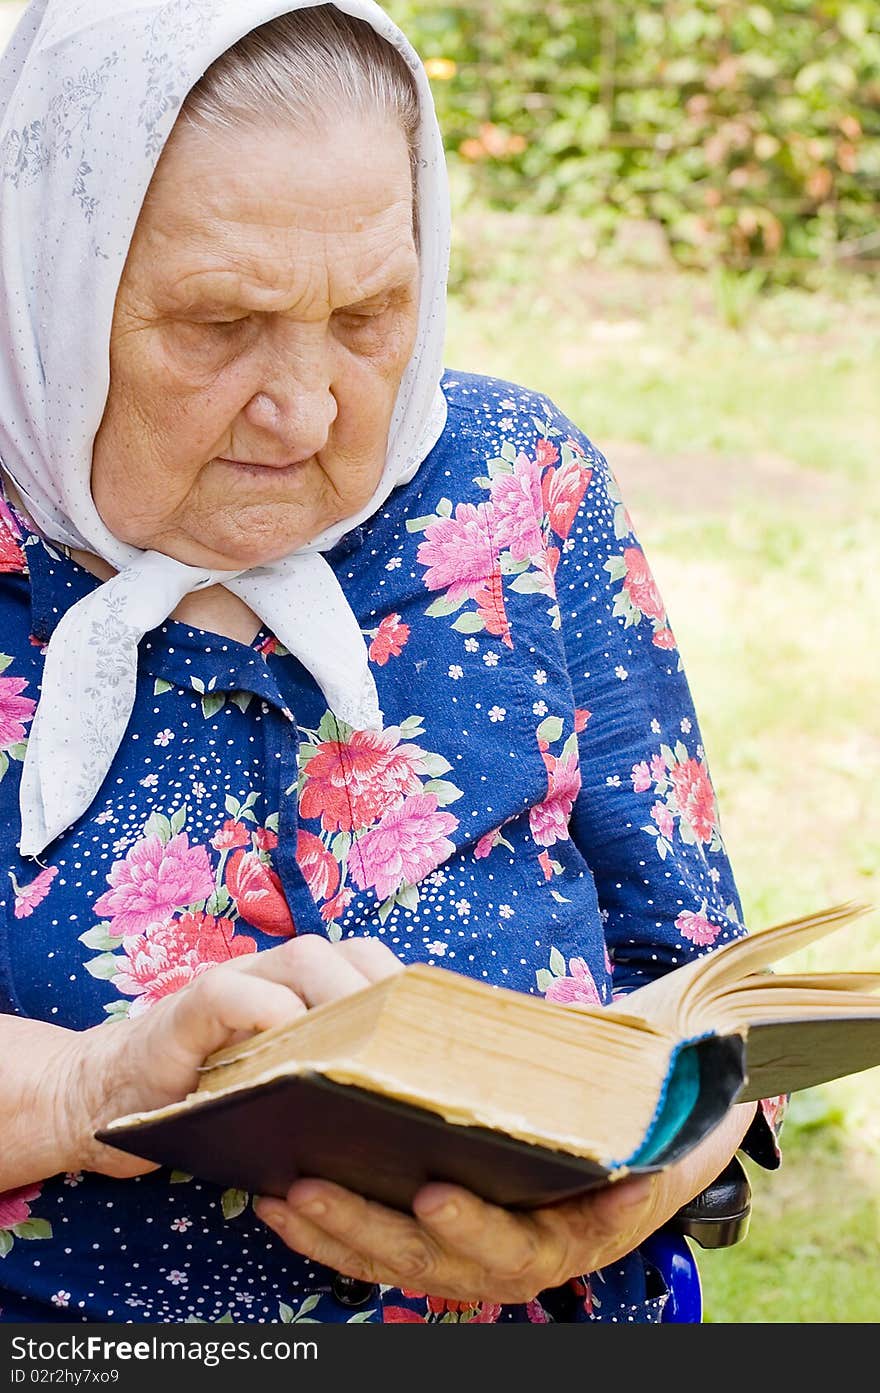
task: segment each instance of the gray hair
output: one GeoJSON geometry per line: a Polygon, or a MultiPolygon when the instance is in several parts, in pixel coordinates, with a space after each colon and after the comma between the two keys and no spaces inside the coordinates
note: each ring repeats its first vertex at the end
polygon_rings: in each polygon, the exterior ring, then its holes
{"type": "Polygon", "coordinates": [[[213,62],[188,94],[179,117],[200,128],[221,136],[243,125],[277,124],[285,120],[298,129],[320,130],[327,113],[349,112],[358,117],[385,116],[400,124],[409,150],[413,195],[413,231],[417,250],[419,245],[417,185],[418,155],[417,142],[420,119],[419,96],[415,81],[402,55],[367,22],[344,13],[331,3],[285,13],[249,32],[213,62]]]}

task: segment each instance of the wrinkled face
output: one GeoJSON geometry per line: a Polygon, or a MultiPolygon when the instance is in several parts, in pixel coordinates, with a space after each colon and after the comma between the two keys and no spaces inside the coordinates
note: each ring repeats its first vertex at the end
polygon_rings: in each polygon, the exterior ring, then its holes
{"type": "Polygon", "coordinates": [[[392,409],[415,340],[419,294],[409,158],[404,132],[377,116],[373,121],[341,121],[324,133],[243,129],[221,139],[181,123],[164,149],[137,224],[116,299],[110,346],[110,390],[93,450],[92,494],[105,525],[118,539],[203,567],[238,570],[280,558],[362,507],[371,498],[383,470],[392,409]]]}

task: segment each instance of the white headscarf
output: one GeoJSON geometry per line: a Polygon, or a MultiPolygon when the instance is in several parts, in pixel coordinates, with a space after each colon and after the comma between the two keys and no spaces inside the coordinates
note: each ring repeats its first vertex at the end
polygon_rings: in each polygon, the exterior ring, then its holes
{"type": "Polygon", "coordinates": [[[322,0],[31,0],[0,63],[0,458],[38,527],[48,538],[97,554],[120,572],[66,612],[51,638],[22,776],[22,855],[36,855],[91,806],[123,737],[134,704],[138,643],[145,633],[163,622],[188,592],[221,582],[245,601],[313,675],[333,711],[359,729],[382,725],[377,695],[357,621],[322,551],[376,511],[398,484],[412,477],[443,431],[447,406],[440,390],[449,245],[449,204],[443,148],[427,76],[412,46],[374,0],[334,0],[338,9],[366,21],[402,53],[417,82],[421,105],[418,184],[421,244],[420,305],[416,345],[403,377],[392,417],[384,473],[369,505],[281,561],[242,572],[208,572],[122,543],[106,530],[89,490],[93,443],[104,410],[109,382],[109,338],[116,294],[143,197],[183,99],[211,63],[246,33],[271,19],[322,0]]]}

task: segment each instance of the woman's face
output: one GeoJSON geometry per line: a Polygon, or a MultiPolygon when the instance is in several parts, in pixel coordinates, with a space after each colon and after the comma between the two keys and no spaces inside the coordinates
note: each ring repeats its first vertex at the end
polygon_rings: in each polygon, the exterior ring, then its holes
{"type": "Polygon", "coordinates": [[[243,130],[219,138],[181,124],[164,149],[137,224],[116,299],[110,346],[110,390],[93,449],[92,494],[104,524],[120,540],[206,568],[241,569],[280,558],[363,506],[374,493],[384,465],[391,416],[401,379],[414,347],[418,310],[418,260],[413,238],[411,174],[405,135],[378,116],[373,121],[342,121],[319,135],[285,129],[243,130]]]}

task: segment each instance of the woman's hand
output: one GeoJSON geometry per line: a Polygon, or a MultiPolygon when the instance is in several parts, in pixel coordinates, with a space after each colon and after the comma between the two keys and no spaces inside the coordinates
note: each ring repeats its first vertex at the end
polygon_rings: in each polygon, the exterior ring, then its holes
{"type": "Polygon", "coordinates": [[[303,935],[280,946],[215,967],[135,1019],[105,1024],[71,1036],[52,1066],[56,1079],[58,1147],[64,1159],[58,1170],[93,1170],[119,1179],[145,1173],[158,1167],[94,1140],[94,1132],[119,1115],[156,1108],[180,1099],[198,1085],[198,1067],[210,1053],[258,1031],[290,1023],[310,1008],[359,990],[403,968],[401,962],[376,938],[353,938],[334,945],[317,935],[303,935]]]}
{"type": "Polygon", "coordinates": [[[679,1208],[714,1180],[736,1150],[755,1112],[754,1104],[735,1106],[718,1128],[685,1159],[661,1174],[623,1181],[581,1198],[518,1213],[486,1203],[467,1191],[448,1185],[426,1184],[414,1198],[412,1218],[324,1181],[300,1180],[288,1192],[286,1204],[274,1199],[259,1199],[254,1210],[291,1248],[348,1276],[464,1302],[526,1303],[544,1289],[564,1284],[570,1277],[605,1267],[629,1253],[667,1221],[679,1208]]]}

